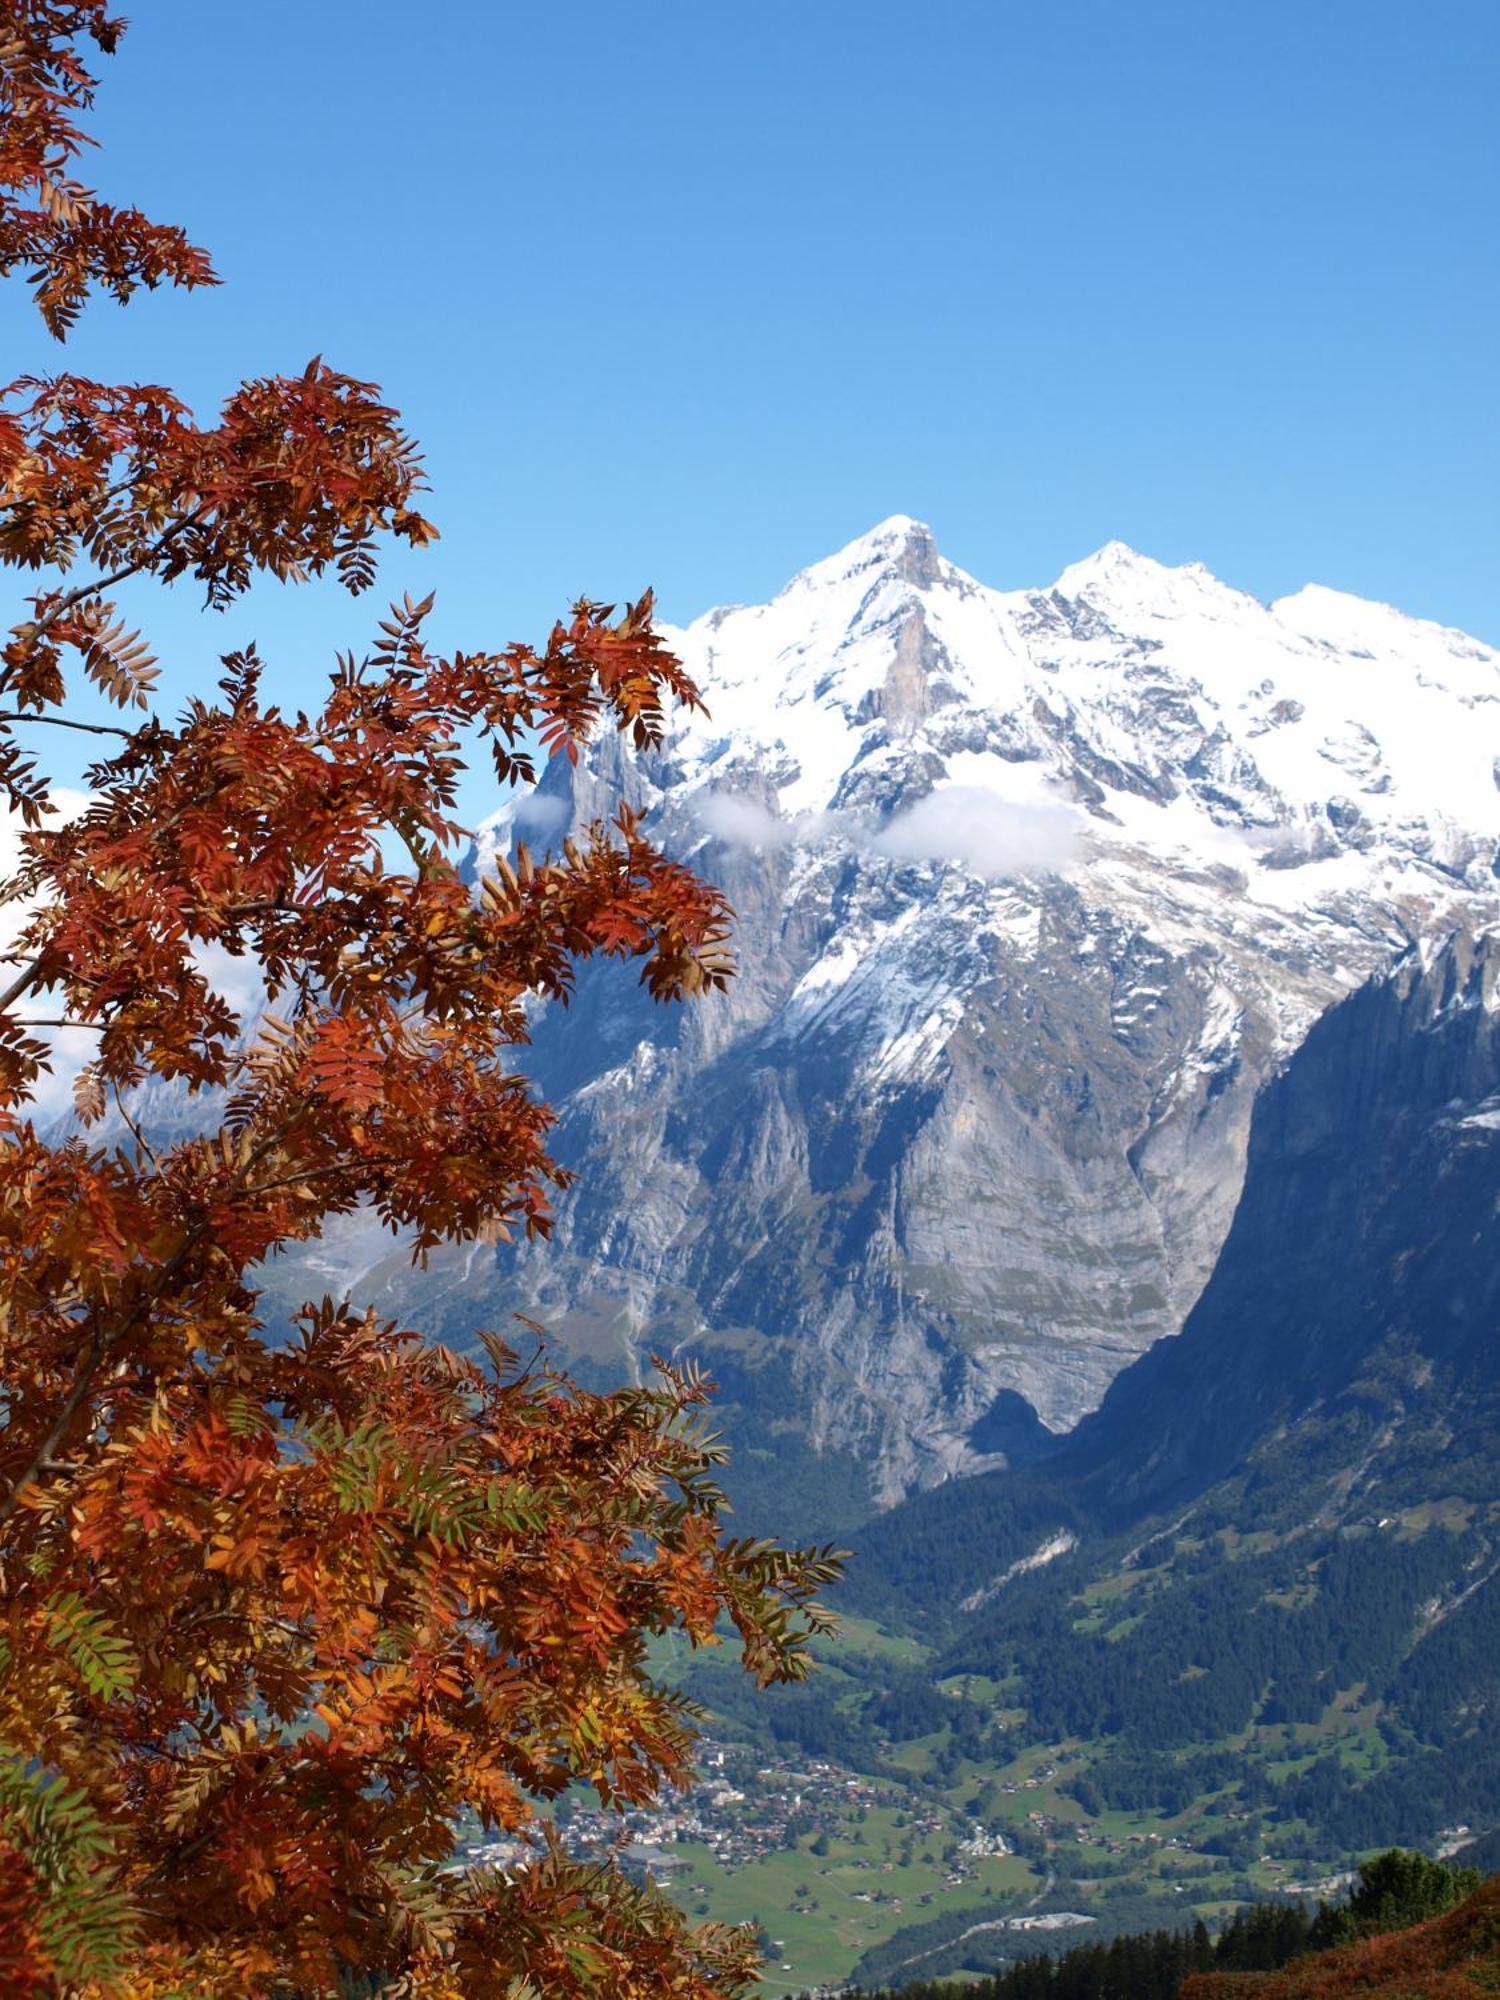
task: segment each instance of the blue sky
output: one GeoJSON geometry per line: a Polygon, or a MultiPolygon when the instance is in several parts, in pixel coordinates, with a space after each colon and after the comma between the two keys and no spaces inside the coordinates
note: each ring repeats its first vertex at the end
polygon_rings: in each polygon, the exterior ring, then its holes
{"type": "MultiPolygon", "coordinates": [[[[1500,8],[1493,0],[1190,0],[876,0],[537,1],[533,4],[139,0],[120,55],[102,67],[97,185],[184,223],[218,258],[223,290],[93,311],[66,358],[88,372],[168,381],[208,410],[241,375],[300,367],[312,352],[383,384],[425,444],[443,542],[430,556],[392,558],[381,587],[439,588],[443,633],[467,644],[535,634],[578,592],[617,597],[652,581],[670,617],[758,597],[892,511],[927,518],[950,557],[996,585],[1039,583],[1112,536],[1167,561],[1194,559],[1264,597],[1322,580],[1500,640],[1500,292],[1496,246],[1500,8]]],[[[262,593],[230,622],[167,614],[175,679],[255,629],[290,671],[314,672],[333,643],[359,639],[366,614],[320,593],[262,593]]],[[[16,367],[54,365],[49,344],[8,305],[0,329],[16,367]]]]}

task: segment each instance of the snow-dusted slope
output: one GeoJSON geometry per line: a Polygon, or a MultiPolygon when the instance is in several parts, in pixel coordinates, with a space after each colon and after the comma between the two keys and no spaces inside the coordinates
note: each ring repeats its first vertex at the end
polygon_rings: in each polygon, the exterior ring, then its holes
{"type": "Polygon", "coordinates": [[[1134,1353],[1179,1326],[1212,1267],[1238,1192],[1252,1094],[1327,1005],[1416,937],[1496,923],[1500,656],[1459,634],[1317,587],[1267,607],[1194,566],[1166,568],[1113,543],[1039,591],[997,593],[945,562],[925,528],[899,516],[797,577],[770,605],[714,611],[673,636],[710,705],[644,766],[607,743],[576,772],[554,768],[538,796],[504,806],[482,831],[477,865],[521,832],[537,846],[630,793],[670,846],[724,883],[739,911],[743,974],[730,998],[677,1016],[652,1012],[616,973],[589,977],[571,1014],[539,1023],[533,1071],[564,1108],[561,1151],[581,1171],[553,1244],[509,1264],[453,1267],[442,1280],[453,1334],[508,1300],[554,1319],[576,1352],[625,1368],[653,1346],[697,1344],[725,1377],[743,1434],[772,1455],[803,1439],[866,1464],[881,1497],[1034,1446],[1037,1427],[1075,1423],[1134,1353]]]}

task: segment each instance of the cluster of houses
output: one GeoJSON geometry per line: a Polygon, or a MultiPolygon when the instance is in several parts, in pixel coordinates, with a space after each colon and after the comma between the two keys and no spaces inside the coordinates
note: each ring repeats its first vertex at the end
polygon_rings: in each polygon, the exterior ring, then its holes
{"type": "MultiPolygon", "coordinates": [[[[686,1793],[666,1795],[657,1806],[605,1811],[574,1798],[561,1800],[554,1821],[568,1851],[580,1859],[615,1855],[627,1870],[665,1878],[691,1864],[673,1848],[684,1842],[702,1845],[727,1869],[793,1846],[801,1835],[837,1834],[851,1811],[884,1804],[908,1804],[907,1795],[819,1760],[799,1767],[778,1761],[757,1764],[752,1751],[706,1739],[699,1755],[701,1777],[686,1793]]],[[[453,1866],[511,1870],[535,1858],[542,1836],[519,1835],[476,1839],[464,1845],[453,1866]]],[[[943,1826],[940,1814],[913,1818],[913,1831],[932,1834],[943,1826]]]]}
{"type": "Polygon", "coordinates": [[[664,1878],[690,1864],[672,1848],[687,1842],[707,1848],[720,1865],[732,1869],[793,1846],[803,1835],[837,1834],[852,1809],[902,1801],[906,1795],[820,1760],[795,1766],[785,1762],[756,1763],[752,1752],[708,1740],[699,1754],[701,1777],[687,1793],[663,1799],[658,1806],[627,1811],[622,1817],[575,1806],[565,1822],[565,1837],[571,1852],[596,1854],[613,1850],[626,1868],[664,1878]]]}
{"type": "MultiPolygon", "coordinates": [[[[606,1812],[576,1797],[560,1801],[554,1824],[569,1852],[582,1860],[614,1855],[626,1870],[664,1880],[692,1866],[682,1847],[706,1848],[718,1864],[729,1870],[793,1847],[805,1837],[848,1838],[849,1826],[871,1808],[894,1805],[903,1811],[903,1830],[915,1841],[952,1834],[951,1820],[904,1789],[861,1776],[825,1760],[764,1762],[746,1747],[706,1740],[699,1751],[700,1778],[687,1792],[665,1796],[656,1806],[606,1812]]],[[[511,1870],[534,1858],[540,1845],[540,1831],[534,1840],[522,1835],[479,1839],[467,1844],[454,1865],[511,1870]]],[[[950,1884],[962,1881],[978,1861],[1013,1851],[1000,1830],[973,1824],[950,1852],[950,1884]]]]}

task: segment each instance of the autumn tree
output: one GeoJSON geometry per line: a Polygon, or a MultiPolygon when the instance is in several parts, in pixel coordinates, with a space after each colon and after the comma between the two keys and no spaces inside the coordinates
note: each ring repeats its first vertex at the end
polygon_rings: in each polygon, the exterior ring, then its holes
{"type": "MultiPolygon", "coordinates": [[[[710,993],[731,973],[722,898],[655,848],[629,811],[541,860],[523,850],[471,885],[454,808],[462,757],[478,745],[506,788],[534,783],[537,751],[568,756],[596,729],[658,743],[668,706],[699,697],[652,627],[649,595],[622,613],[585,601],[540,646],[438,653],[423,636],[431,600],[397,605],[367,652],[338,659],[316,714],[271,704],[253,651],[226,657],[221,680],[169,721],[153,709],[153,659],[111,597],[127,577],[195,585],[220,608],[258,579],[335,574],[355,593],[371,585],[381,538],[427,543],[418,454],[374,388],[319,363],[246,383],[204,424],[166,389],[37,372],[0,390],[0,561],[31,576],[0,656],[0,791],[25,833],[5,900],[19,914],[0,992],[0,1992],[146,1996],[316,1994],[711,1996],[743,1990],[754,1958],[743,1933],[689,1926],[657,1893],[546,1845],[508,1877],[450,1870],[457,1826],[532,1830],[540,1803],[586,1781],[607,1802],[647,1801],[690,1769],[692,1713],[652,1676],[649,1641],[671,1631],[706,1646],[731,1626],[760,1681],[800,1677],[829,1555],[724,1539],[703,1382],[665,1367],[650,1386],[592,1395],[483,1332],[466,1358],[328,1298],[268,1325],[256,1279],[262,1261],[359,1208],[374,1212],[413,1248],[545,1232],[561,1171],[548,1154],[549,1114],[514,1067],[532,1001],[565,1005],[580,959],[629,959],[658,1000],[710,993]],[[67,1135],[39,1131],[36,1098],[55,1022],[83,1024],[92,1040],[67,1135]],[[49,810],[48,728],[100,732],[86,808],[67,820],[49,810]],[[148,1083],[190,1096],[196,1135],[167,1142],[141,1110],[148,1083]],[[211,976],[226,953],[260,974],[266,1006],[244,1021],[211,976]],[[113,725],[68,712],[80,682],[119,708],[113,725]]],[[[82,53],[120,35],[98,0],[0,0],[0,270],[29,284],[46,328],[63,338],[93,292],[214,282],[208,259],[177,230],[105,202],[77,177],[94,83],[82,53]]]]}

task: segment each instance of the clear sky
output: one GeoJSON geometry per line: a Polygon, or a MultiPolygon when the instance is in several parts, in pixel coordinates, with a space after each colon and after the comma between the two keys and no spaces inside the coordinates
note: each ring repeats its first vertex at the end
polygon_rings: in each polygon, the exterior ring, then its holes
{"type": "MultiPolygon", "coordinates": [[[[313,352],[383,384],[427,449],[440,548],[389,562],[381,588],[439,588],[443,634],[471,644],[536,634],[577,593],[618,597],[652,581],[669,617],[769,595],[789,575],[896,510],[931,521],[944,552],[991,584],[1038,584],[1112,536],[1169,562],[1193,559],[1266,598],[1321,580],[1500,640],[1500,117],[1498,0],[767,0],[438,0],[424,8],[387,0],[138,0],[120,56],[103,64],[96,184],[183,224],[217,256],[224,289],[93,310],[66,359],[92,373],[168,381],[207,411],[241,375],[299,368],[313,352]]],[[[281,659],[319,668],[330,644],[359,639],[365,614],[316,594],[258,596],[251,615],[170,622],[177,667],[258,630],[281,659]]],[[[9,306],[0,316],[9,372],[54,362],[49,343],[9,306]]]]}

